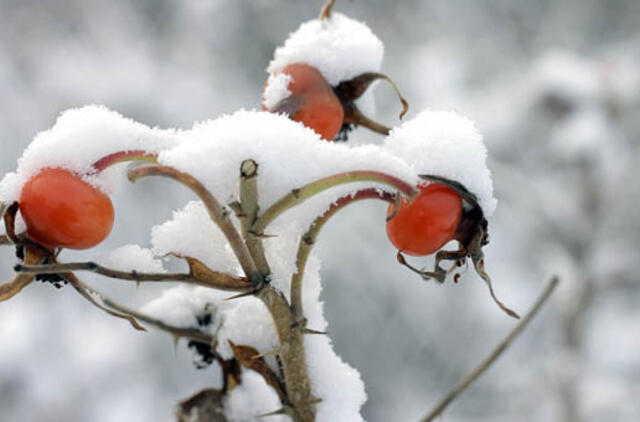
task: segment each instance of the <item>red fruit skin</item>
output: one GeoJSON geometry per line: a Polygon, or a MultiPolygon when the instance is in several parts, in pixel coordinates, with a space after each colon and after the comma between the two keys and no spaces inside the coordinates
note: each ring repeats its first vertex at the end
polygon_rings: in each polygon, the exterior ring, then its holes
{"type": "Polygon", "coordinates": [[[85,249],[95,246],[105,239],[112,229],[114,218],[114,210],[110,198],[100,190],[85,181],[79,176],[67,170],[55,168],[45,168],[24,184],[20,195],[19,208],[27,227],[27,237],[48,248],[62,247],[73,249],[85,249]]]}
{"type": "MultiPolygon", "coordinates": [[[[292,99],[296,101],[294,109],[288,111],[291,119],[299,122],[312,129],[324,139],[330,141],[334,139],[343,125],[344,111],[340,102],[333,89],[319,71],[313,67],[305,64],[295,63],[286,66],[281,72],[291,76],[292,80],[288,83],[288,88],[291,94],[288,100],[292,99]]],[[[280,112],[277,105],[272,111],[280,112]]]]}
{"type": "Polygon", "coordinates": [[[387,216],[392,218],[387,222],[386,227],[388,238],[397,249],[409,255],[418,256],[423,256],[431,254],[437,251],[453,238],[461,218],[462,212],[462,201],[460,197],[455,191],[444,185],[436,183],[419,186],[420,193],[410,202],[404,197],[399,208],[394,204],[389,206],[387,216]]]}

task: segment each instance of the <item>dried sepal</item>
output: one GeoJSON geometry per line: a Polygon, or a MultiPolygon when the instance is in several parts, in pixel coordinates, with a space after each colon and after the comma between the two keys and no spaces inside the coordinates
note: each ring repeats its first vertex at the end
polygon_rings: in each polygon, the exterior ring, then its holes
{"type": "Polygon", "coordinates": [[[398,116],[401,120],[408,110],[409,105],[397,86],[390,77],[382,73],[374,72],[366,72],[347,81],[342,81],[334,90],[342,105],[344,112],[344,124],[343,129],[347,128],[351,125],[363,126],[377,133],[388,135],[390,132],[390,128],[373,120],[362,114],[354,102],[361,97],[374,81],[381,79],[385,80],[390,83],[397,95],[402,106],[402,109],[398,116]]]}
{"type": "MultiPolygon", "coordinates": [[[[0,302],[6,301],[16,295],[25,287],[35,280],[35,274],[17,274],[15,278],[11,281],[0,284],[0,302]]],[[[26,246],[24,253],[24,262],[30,265],[36,265],[42,263],[47,256],[47,255],[43,250],[29,246],[26,246]]]]}

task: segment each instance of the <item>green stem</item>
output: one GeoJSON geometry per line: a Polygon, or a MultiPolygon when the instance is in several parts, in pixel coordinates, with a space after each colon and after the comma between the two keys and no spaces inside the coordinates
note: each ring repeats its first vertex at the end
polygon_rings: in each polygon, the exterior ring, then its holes
{"type": "Polygon", "coordinates": [[[302,290],[304,273],[308,257],[320,231],[333,215],[348,205],[366,199],[379,199],[394,204],[396,195],[392,193],[386,192],[373,188],[358,191],[351,195],[347,195],[340,198],[334,203],[320,216],[315,219],[305,234],[301,237],[297,253],[296,262],[296,272],[292,275],[291,282],[291,304],[293,311],[295,320],[299,322],[303,320],[302,290]]]}
{"type": "Polygon", "coordinates": [[[381,172],[364,170],[366,171],[353,171],[341,173],[317,180],[292,191],[277,201],[266,210],[256,221],[253,227],[253,233],[259,236],[263,236],[266,227],[281,214],[287,210],[296,206],[313,196],[334,187],[344,184],[358,182],[376,182],[393,188],[410,197],[412,197],[417,194],[417,190],[411,185],[393,176],[381,172]]]}
{"type": "Polygon", "coordinates": [[[240,189],[241,224],[244,238],[248,248],[255,262],[258,269],[264,278],[271,273],[270,267],[266,259],[261,237],[254,235],[251,229],[256,220],[259,211],[257,185],[258,165],[254,160],[249,159],[242,162],[241,166],[240,189]]]}
{"type": "Polygon", "coordinates": [[[105,156],[94,163],[92,167],[99,173],[103,171],[109,167],[122,162],[139,161],[153,163],[157,163],[157,154],[146,152],[142,150],[133,150],[129,151],[124,151],[118,152],[105,156]]]}

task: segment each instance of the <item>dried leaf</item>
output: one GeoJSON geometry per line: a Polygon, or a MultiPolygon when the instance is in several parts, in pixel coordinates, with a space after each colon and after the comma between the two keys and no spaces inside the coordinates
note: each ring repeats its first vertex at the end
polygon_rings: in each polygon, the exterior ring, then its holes
{"type": "Polygon", "coordinates": [[[229,339],[229,343],[239,364],[244,367],[258,372],[265,380],[267,384],[274,388],[274,389],[282,401],[286,401],[286,396],[283,388],[277,375],[268,367],[263,358],[256,358],[259,354],[257,350],[249,346],[241,345],[236,345],[229,339]]]}

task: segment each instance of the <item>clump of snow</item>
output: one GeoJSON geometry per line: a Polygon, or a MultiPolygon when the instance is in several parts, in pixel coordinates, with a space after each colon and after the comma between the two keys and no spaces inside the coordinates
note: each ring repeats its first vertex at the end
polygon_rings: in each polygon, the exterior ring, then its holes
{"type": "Polygon", "coordinates": [[[151,242],[154,253],[158,256],[164,256],[172,253],[185,257],[195,258],[202,262],[210,268],[215,270],[234,274],[238,272],[238,266],[237,261],[220,230],[210,218],[202,202],[198,201],[190,201],[184,208],[173,212],[173,218],[165,223],[153,227],[151,233],[151,242]]]}
{"type": "MultiPolygon", "coordinates": [[[[177,133],[174,129],[164,130],[152,128],[122,116],[101,106],[88,106],[69,110],[61,114],[52,128],[38,134],[24,152],[18,163],[17,172],[7,174],[0,183],[0,202],[11,203],[18,199],[23,184],[43,168],[50,167],[64,168],[81,175],[88,175],[93,172],[92,164],[101,158],[112,153],[135,150],[144,150],[151,153],[156,153],[174,144],[177,140],[177,133]]],[[[102,177],[86,177],[88,182],[108,192],[114,189],[102,177]]]]}
{"type": "Polygon", "coordinates": [[[260,351],[273,350],[277,345],[277,340],[271,317],[267,309],[261,301],[253,296],[231,301],[225,301],[233,294],[205,287],[181,285],[164,291],[161,296],[151,301],[142,307],[140,311],[173,326],[184,328],[199,328],[215,336],[217,340],[217,352],[223,359],[231,359],[234,355],[227,340],[232,340],[235,344],[250,346],[260,351]],[[210,322],[203,324],[203,318],[207,314],[211,315],[210,322]]]}
{"type": "Polygon", "coordinates": [[[141,312],[145,313],[151,316],[174,326],[184,328],[198,328],[200,324],[199,320],[208,312],[211,316],[210,326],[217,327],[220,323],[220,318],[217,306],[216,304],[221,303],[224,298],[228,297],[228,293],[204,287],[196,287],[185,285],[180,286],[168,289],[162,292],[161,296],[149,302],[141,308],[141,312]]]}
{"type": "Polygon", "coordinates": [[[464,185],[471,193],[475,194],[484,213],[488,217],[494,212],[497,202],[493,195],[493,186],[490,172],[486,164],[487,151],[483,143],[482,137],[472,121],[452,111],[427,111],[422,112],[412,119],[393,129],[384,142],[384,149],[402,158],[412,165],[413,169],[420,174],[436,175],[456,181],[464,185]]]}
{"type": "Polygon", "coordinates": [[[338,85],[341,81],[349,80],[358,75],[367,72],[376,72],[380,70],[384,53],[384,46],[366,24],[357,21],[337,12],[332,12],[328,19],[315,19],[304,23],[294,32],[290,34],[284,45],[276,49],[274,56],[267,69],[268,73],[277,73],[289,64],[298,63],[305,63],[318,69],[332,86],[338,85]]]}
{"type": "MultiPolygon", "coordinates": [[[[260,415],[280,410],[282,405],[278,396],[270,385],[266,383],[260,374],[252,370],[243,369],[241,383],[230,391],[224,400],[224,412],[226,417],[229,422],[239,422],[260,421],[264,419],[258,416],[260,415]]],[[[291,420],[287,415],[275,415],[267,417],[269,421],[280,422],[285,422],[291,420]]]]}
{"type": "Polygon", "coordinates": [[[292,76],[288,74],[280,72],[275,74],[270,74],[263,95],[263,105],[266,109],[270,109],[277,105],[281,101],[291,95],[291,92],[288,88],[289,84],[292,80],[292,76]]]}
{"type": "Polygon", "coordinates": [[[112,251],[107,255],[97,261],[102,265],[120,271],[131,272],[133,271],[149,273],[162,273],[166,272],[162,264],[161,260],[155,258],[154,254],[150,249],[144,248],[134,244],[128,244],[112,251]]]}

